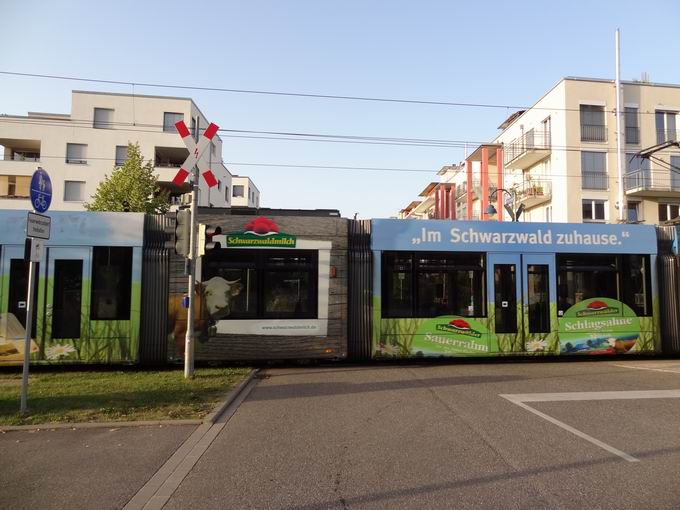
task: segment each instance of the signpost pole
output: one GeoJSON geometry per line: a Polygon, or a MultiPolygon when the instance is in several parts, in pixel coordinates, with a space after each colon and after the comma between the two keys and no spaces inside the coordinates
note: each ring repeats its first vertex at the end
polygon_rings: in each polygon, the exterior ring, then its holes
{"type": "Polygon", "coordinates": [[[50,217],[35,213],[45,213],[49,208],[52,198],[52,185],[48,174],[41,167],[37,167],[31,179],[30,188],[30,198],[34,211],[28,213],[26,230],[27,236],[27,241],[30,240],[29,266],[26,314],[26,323],[24,343],[24,352],[20,404],[20,411],[23,416],[28,412],[28,385],[31,348],[31,335],[33,324],[34,292],[37,262],[42,259],[42,239],[49,239],[51,222],[50,217]]]}
{"type": "Polygon", "coordinates": [[[26,329],[24,341],[24,354],[21,393],[21,402],[20,411],[22,415],[26,414],[28,410],[27,406],[28,390],[29,365],[31,346],[31,334],[33,318],[34,296],[34,287],[35,269],[36,263],[31,260],[29,265],[27,301],[26,314],[26,329]]]}

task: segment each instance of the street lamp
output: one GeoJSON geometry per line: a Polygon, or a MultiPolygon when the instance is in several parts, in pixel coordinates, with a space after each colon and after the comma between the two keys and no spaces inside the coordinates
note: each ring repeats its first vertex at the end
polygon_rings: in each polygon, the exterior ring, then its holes
{"type": "MultiPolygon", "coordinates": [[[[501,191],[508,194],[512,199],[512,207],[507,203],[503,206],[510,216],[513,222],[517,222],[525,208],[525,204],[521,204],[517,209],[514,209],[516,203],[516,199],[517,195],[515,189],[507,190],[502,188],[498,188],[489,195],[489,199],[493,200],[494,195],[496,195],[498,191],[501,191]]],[[[497,210],[491,202],[485,210],[484,213],[490,216],[493,216],[497,214],[497,210]]]]}

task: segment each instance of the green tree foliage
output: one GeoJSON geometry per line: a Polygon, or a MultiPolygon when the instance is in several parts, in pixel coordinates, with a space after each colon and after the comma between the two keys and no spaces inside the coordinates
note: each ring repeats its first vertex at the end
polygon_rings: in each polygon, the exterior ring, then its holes
{"type": "Polygon", "coordinates": [[[85,208],[90,211],[124,211],[126,201],[129,212],[143,212],[151,214],[164,213],[169,209],[169,191],[159,189],[158,180],[153,171],[153,165],[151,161],[144,162],[139,145],[130,143],[127,148],[127,159],[122,166],[115,168],[110,176],[106,175],[104,179],[99,185],[90,203],[85,204],[85,208]]]}

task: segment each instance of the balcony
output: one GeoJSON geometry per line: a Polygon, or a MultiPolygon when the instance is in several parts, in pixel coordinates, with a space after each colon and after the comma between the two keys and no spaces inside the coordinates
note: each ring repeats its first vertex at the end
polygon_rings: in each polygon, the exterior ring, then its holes
{"type": "Polygon", "coordinates": [[[631,196],[647,196],[652,197],[669,196],[680,196],[680,172],[669,170],[660,170],[638,169],[626,174],[624,182],[626,193],[631,196]]]}
{"type": "MultiPolygon", "coordinates": [[[[174,147],[155,147],[155,159],[154,164],[155,170],[159,176],[159,180],[164,181],[172,181],[177,172],[189,154],[188,150],[186,148],[174,147]]],[[[191,169],[187,169],[186,170],[191,171],[191,169]]]]}
{"type": "Polygon", "coordinates": [[[608,175],[605,171],[599,172],[591,172],[583,171],[582,174],[582,189],[595,190],[608,190],[608,175]]]}
{"type": "MultiPolygon", "coordinates": [[[[530,181],[526,181],[513,188],[515,189],[518,203],[516,205],[524,203],[526,208],[530,208],[550,201],[552,197],[552,182],[548,180],[532,180],[530,181]]],[[[505,203],[512,203],[513,197],[505,193],[505,203]]]]}
{"type": "Polygon", "coordinates": [[[607,142],[607,130],[605,125],[595,124],[581,124],[581,142],[607,142]]]}
{"type": "Polygon", "coordinates": [[[538,135],[532,129],[528,132],[504,146],[504,165],[508,168],[525,169],[529,168],[550,155],[551,151],[550,136],[549,132],[538,135]]]}
{"type": "Polygon", "coordinates": [[[0,161],[11,161],[17,163],[23,162],[30,163],[35,163],[40,162],[40,140],[16,139],[8,139],[0,138],[0,161]]]}

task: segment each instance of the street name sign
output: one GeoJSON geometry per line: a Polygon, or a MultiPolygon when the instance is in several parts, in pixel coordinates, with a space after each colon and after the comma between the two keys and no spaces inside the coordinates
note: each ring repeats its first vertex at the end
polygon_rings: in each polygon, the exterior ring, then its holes
{"type": "Polygon", "coordinates": [[[51,217],[38,214],[28,211],[26,236],[36,238],[48,240],[50,237],[51,217]]]}

